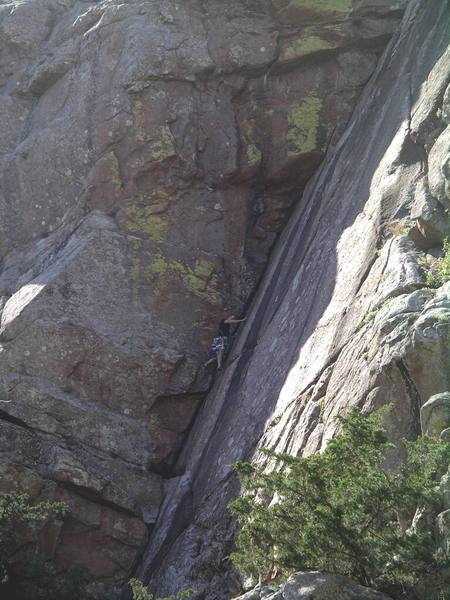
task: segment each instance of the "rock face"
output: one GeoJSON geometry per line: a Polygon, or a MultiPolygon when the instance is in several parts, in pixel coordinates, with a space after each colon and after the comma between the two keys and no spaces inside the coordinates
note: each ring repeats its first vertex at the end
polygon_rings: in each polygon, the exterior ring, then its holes
{"type": "Polygon", "coordinates": [[[438,438],[442,432],[450,427],[450,393],[443,393],[432,396],[421,408],[421,424],[423,433],[432,437],[438,438]]]}
{"type": "Polygon", "coordinates": [[[430,246],[441,241],[448,224],[448,200],[447,137],[450,72],[450,6],[438,0],[411,0],[399,33],[395,36],[358,103],[347,129],[308,185],[304,195],[276,247],[237,343],[233,348],[225,370],[203,406],[177,464],[185,475],[170,481],[157,526],[138,572],[161,595],[192,586],[201,598],[227,599],[237,592],[239,586],[226,555],[232,547],[234,526],[225,506],[238,491],[231,465],[239,458],[265,460],[254,451],[258,445],[297,454],[315,452],[324,446],[339,426],[335,416],[355,404],[368,411],[388,402],[393,406],[386,425],[398,447],[388,460],[395,466],[402,456],[400,440],[420,433],[420,408],[433,396],[450,391],[449,325],[450,321],[450,284],[437,289],[426,286],[427,261],[438,255],[430,246]],[[437,239],[422,231],[421,222],[439,222],[437,239]],[[425,194],[430,200],[423,212],[417,208],[425,194]],[[418,233],[426,240],[418,246],[418,233]]]}
{"type": "MultiPolygon", "coordinates": [[[[275,240],[306,183],[324,157],[327,148],[335,146],[383,48],[398,25],[406,0],[318,1],[260,0],[233,1],[126,0],[1,0],[0,5],[0,307],[0,450],[1,490],[22,489],[37,497],[64,499],[70,509],[69,518],[44,535],[46,548],[64,565],[82,560],[100,582],[123,583],[147,540],[147,526],[155,522],[163,497],[164,477],[170,474],[194,415],[210,383],[197,374],[215,324],[226,310],[240,311],[254,291],[275,240]]],[[[413,259],[405,278],[405,289],[420,286],[421,278],[413,259]]],[[[259,416],[256,429],[247,433],[249,449],[263,429],[259,416]]],[[[259,311],[251,336],[268,329],[259,311]]],[[[404,239],[387,256],[402,256],[407,250],[404,239]]],[[[438,156],[444,170],[445,139],[438,156]]],[[[205,432],[212,426],[213,412],[204,422],[205,432]]],[[[301,205],[304,216],[310,211],[311,200],[301,205]]],[[[257,339],[250,337],[246,343],[250,353],[257,339]]],[[[265,409],[269,415],[274,405],[271,398],[265,409]]],[[[229,375],[219,384],[228,389],[229,375]]],[[[219,394],[215,412],[225,398],[219,394]]]]}
{"type": "Polygon", "coordinates": [[[325,574],[317,572],[309,572],[307,573],[296,573],[289,578],[285,584],[277,588],[261,587],[239,597],[235,600],[329,600],[333,599],[338,600],[391,600],[390,598],[381,593],[351,582],[339,576],[330,574],[325,574]]]}

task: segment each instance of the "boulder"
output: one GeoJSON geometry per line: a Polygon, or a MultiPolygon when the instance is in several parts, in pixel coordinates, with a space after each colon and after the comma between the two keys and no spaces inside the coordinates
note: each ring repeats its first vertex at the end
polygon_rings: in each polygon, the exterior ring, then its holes
{"type": "Polygon", "coordinates": [[[450,428],[446,428],[441,432],[440,437],[441,441],[446,442],[446,443],[450,442],[450,428]]]}
{"type": "MultiPolygon", "coordinates": [[[[440,490],[443,495],[443,502],[445,510],[450,510],[450,469],[442,476],[440,483],[440,490]]],[[[448,440],[446,440],[448,444],[448,440]]],[[[442,433],[441,438],[442,440],[442,433]]]]}
{"type": "Polygon", "coordinates": [[[438,531],[439,536],[440,536],[443,548],[447,556],[450,554],[450,509],[444,511],[439,514],[436,520],[438,531]]]}
{"type": "Polygon", "coordinates": [[[421,408],[421,424],[423,433],[432,437],[438,438],[444,430],[450,427],[450,392],[433,395],[421,408]]]}
{"type": "Polygon", "coordinates": [[[411,229],[409,233],[413,240],[422,248],[432,248],[442,243],[443,240],[450,235],[450,217],[448,213],[444,208],[430,193],[425,179],[421,179],[418,183],[415,193],[414,203],[412,204],[410,215],[412,219],[416,220],[416,227],[411,229]]]}

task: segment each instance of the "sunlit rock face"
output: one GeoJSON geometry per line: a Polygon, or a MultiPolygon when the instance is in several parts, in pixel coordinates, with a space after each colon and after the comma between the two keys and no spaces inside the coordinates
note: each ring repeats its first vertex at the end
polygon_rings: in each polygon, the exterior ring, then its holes
{"type": "Polygon", "coordinates": [[[70,509],[68,517],[44,535],[46,548],[64,565],[82,561],[98,580],[112,585],[123,583],[144,546],[163,499],[163,480],[170,472],[209,381],[197,373],[217,320],[228,310],[240,311],[254,291],[275,241],[312,173],[341,135],[359,95],[400,18],[405,0],[357,1],[162,1],[0,0],[0,292],[2,313],[0,331],[1,489],[25,489],[34,497],[62,498],[70,509]]]}
{"type": "Polygon", "coordinates": [[[431,398],[450,390],[449,320],[450,312],[449,284],[430,288],[426,282],[428,267],[435,261],[448,227],[448,142],[450,62],[450,7],[439,0],[414,0],[409,3],[399,32],[395,35],[361,97],[347,127],[311,181],[274,250],[228,365],[203,405],[177,465],[184,475],[171,481],[157,526],[138,572],[160,595],[192,586],[202,599],[226,599],[236,595],[240,585],[227,557],[236,528],[225,506],[239,492],[232,471],[233,462],[242,457],[264,462],[256,450],[258,445],[302,455],[321,450],[338,430],[337,415],[358,404],[365,412],[387,403],[393,405],[385,424],[398,449],[389,455],[389,464],[396,465],[402,457],[401,440],[420,433],[420,408],[431,398]]]}

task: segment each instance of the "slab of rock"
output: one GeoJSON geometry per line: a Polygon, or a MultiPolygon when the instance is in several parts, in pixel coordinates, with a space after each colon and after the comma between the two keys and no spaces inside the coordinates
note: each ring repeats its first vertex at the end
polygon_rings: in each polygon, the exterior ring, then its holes
{"type": "Polygon", "coordinates": [[[430,152],[430,167],[429,176],[430,190],[432,195],[448,210],[450,209],[450,126],[448,126],[444,132],[437,139],[430,152]]]}
{"type": "Polygon", "coordinates": [[[449,84],[444,95],[443,105],[442,110],[442,117],[444,121],[448,124],[450,124],[450,84],[449,84]]]}

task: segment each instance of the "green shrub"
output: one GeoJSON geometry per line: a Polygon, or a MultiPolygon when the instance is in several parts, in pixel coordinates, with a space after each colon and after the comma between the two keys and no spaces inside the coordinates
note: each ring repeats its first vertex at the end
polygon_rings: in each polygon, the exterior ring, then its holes
{"type": "Polygon", "coordinates": [[[356,329],[358,331],[362,329],[366,325],[375,319],[380,310],[386,306],[391,302],[393,297],[387,298],[377,306],[373,309],[367,312],[362,320],[358,325],[356,329]]]}
{"type": "Polygon", "coordinates": [[[431,267],[427,273],[426,284],[431,287],[437,287],[445,283],[450,280],[450,241],[448,238],[444,240],[443,247],[443,256],[437,259],[436,263],[431,267]]]}
{"type": "Polygon", "coordinates": [[[401,597],[402,590],[408,590],[434,573],[438,574],[449,562],[446,556],[442,557],[430,533],[405,529],[404,522],[410,522],[418,506],[437,511],[441,497],[434,478],[447,466],[450,458],[450,445],[423,436],[414,442],[405,442],[407,457],[399,471],[394,473],[383,468],[386,450],[392,446],[381,423],[386,410],[378,411],[367,417],[361,416],[355,408],[345,417],[341,417],[342,433],[332,440],[323,453],[304,458],[264,451],[276,466],[270,473],[243,461],[235,464],[244,494],[229,505],[241,526],[237,542],[237,552],[231,556],[237,567],[251,577],[285,576],[296,570],[321,570],[340,574],[401,597]]]}
{"type": "Polygon", "coordinates": [[[147,589],[140,580],[134,578],[129,581],[133,594],[133,600],[187,600],[192,597],[192,590],[187,590],[179,592],[175,596],[173,595],[166,598],[162,598],[156,599],[147,589]]]}
{"type": "Polygon", "coordinates": [[[373,320],[379,312],[380,308],[378,308],[367,312],[362,320],[358,325],[357,327],[357,331],[361,330],[362,328],[373,320]]]}
{"type": "Polygon", "coordinates": [[[26,522],[44,520],[48,518],[52,513],[55,516],[60,516],[64,514],[66,510],[64,503],[60,502],[52,502],[46,501],[35,504],[31,504],[28,494],[12,492],[4,492],[0,494],[0,541],[3,537],[5,530],[12,529],[17,522],[26,522]]]}
{"type": "Polygon", "coordinates": [[[32,504],[28,495],[24,493],[8,492],[2,492],[0,495],[0,568],[2,573],[1,580],[4,584],[8,579],[8,569],[7,565],[9,557],[16,552],[17,548],[22,545],[22,541],[20,537],[21,530],[18,528],[20,524],[47,520],[51,515],[57,517],[63,515],[65,511],[65,504],[58,502],[48,502],[48,501],[32,504]]]}
{"type": "Polygon", "coordinates": [[[56,568],[54,562],[43,557],[35,556],[17,583],[15,592],[17,597],[24,600],[80,600],[83,596],[82,592],[86,585],[90,582],[91,578],[86,568],[80,565],[74,565],[62,573],[56,568]]]}
{"type": "Polygon", "coordinates": [[[0,494],[0,598],[7,597],[16,600],[78,600],[82,597],[81,592],[88,581],[87,571],[79,566],[75,566],[63,573],[59,572],[53,562],[46,557],[39,555],[36,550],[26,566],[22,565],[18,569],[11,565],[11,558],[23,545],[24,524],[34,525],[34,523],[62,517],[66,512],[66,505],[61,502],[53,502],[47,501],[32,503],[29,496],[24,493],[8,492],[0,494]]]}
{"type": "Polygon", "coordinates": [[[393,237],[397,237],[403,235],[404,235],[408,232],[410,228],[405,224],[400,221],[395,220],[393,221],[392,221],[387,224],[387,228],[390,232],[393,237]]]}

